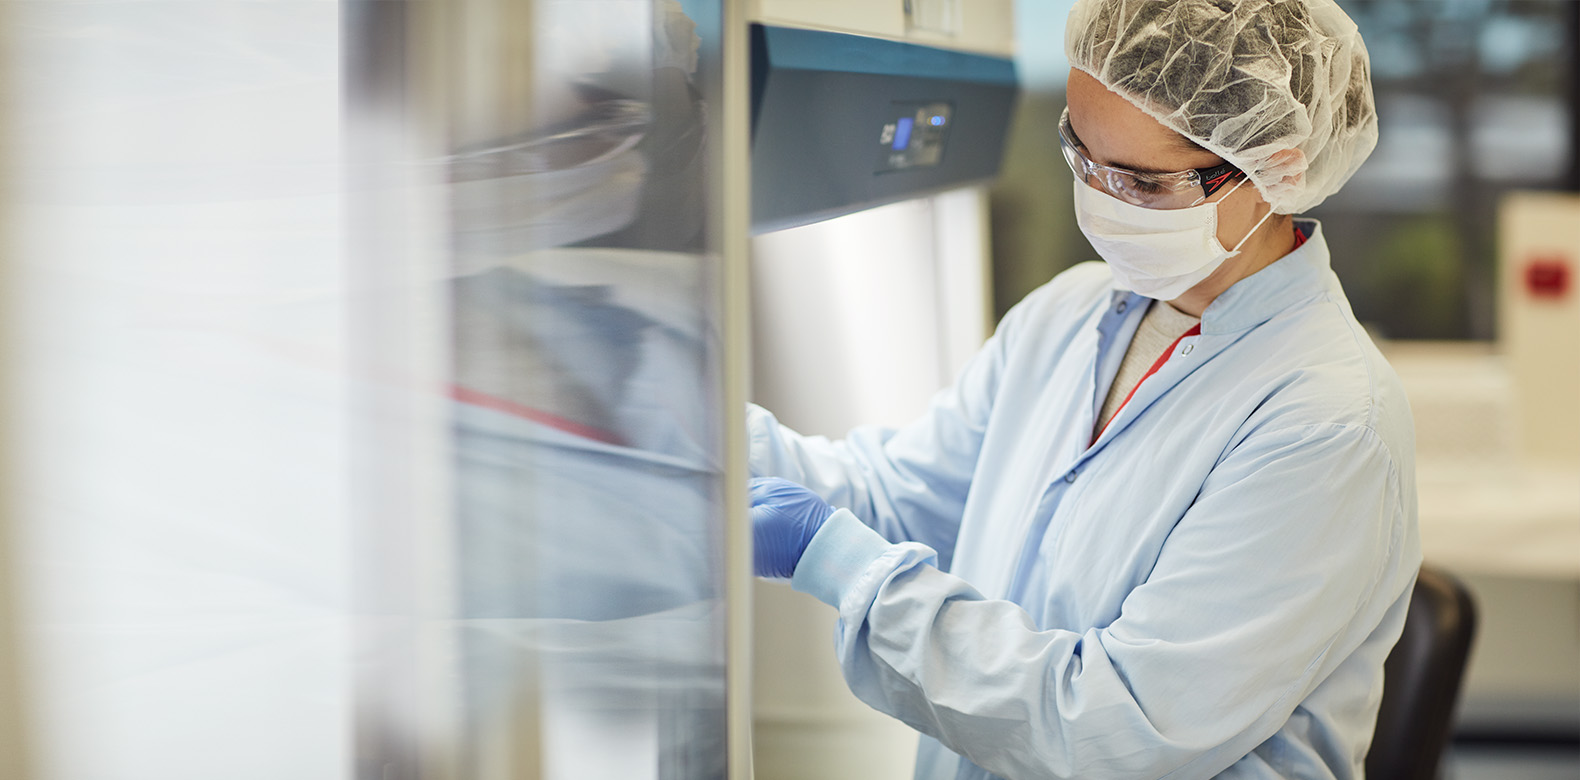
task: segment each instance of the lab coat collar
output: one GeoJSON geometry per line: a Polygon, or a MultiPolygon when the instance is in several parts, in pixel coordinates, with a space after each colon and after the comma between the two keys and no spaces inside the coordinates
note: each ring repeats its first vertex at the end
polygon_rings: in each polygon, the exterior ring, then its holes
{"type": "MultiPolygon", "coordinates": [[[[1213,337],[1232,336],[1264,323],[1281,311],[1323,293],[1336,283],[1329,269],[1329,254],[1318,223],[1313,220],[1298,220],[1297,225],[1308,237],[1304,244],[1267,267],[1240,281],[1222,294],[1203,312],[1202,335],[1194,339],[1188,336],[1175,355],[1182,359],[1170,359],[1153,379],[1139,384],[1129,401],[1121,407],[1099,437],[1085,452],[1087,457],[1101,449],[1124,430],[1155,401],[1197,368],[1238,339],[1213,337]]],[[[1142,297],[1132,292],[1119,291],[1114,294],[1115,307],[1120,300],[1144,301],[1142,297]]],[[[1145,307],[1128,305],[1130,316],[1138,319],[1145,307]]]]}
{"type": "MultiPolygon", "coordinates": [[[[1238,282],[1215,299],[1203,312],[1201,332],[1205,335],[1223,335],[1237,333],[1259,325],[1290,306],[1328,290],[1331,278],[1329,250],[1322,235],[1320,221],[1298,218],[1294,223],[1308,238],[1302,245],[1267,267],[1238,282]]],[[[1114,306],[1123,300],[1130,306],[1143,308],[1148,299],[1119,286],[1116,280],[1110,305],[1114,306]]]]}
{"type": "Polygon", "coordinates": [[[1217,297],[1202,313],[1202,331],[1204,335],[1219,335],[1236,333],[1257,326],[1298,302],[1310,299],[1328,290],[1331,278],[1329,251],[1321,231],[1321,224],[1315,220],[1296,219],[1296,227],[1309,237],[1302,245],[1265,268],[1241,280],[1217,297]]]}

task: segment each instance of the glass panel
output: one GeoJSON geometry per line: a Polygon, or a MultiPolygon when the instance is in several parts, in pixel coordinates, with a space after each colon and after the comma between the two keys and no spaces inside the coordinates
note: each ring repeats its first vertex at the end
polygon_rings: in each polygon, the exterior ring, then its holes
{"type": "Polygon", "coordinates": [[[337,10],[328,2],[146,2],[6,3],[5,134],[9,287],[5,304],[9,395],[7,501],[13,510],[23,646],[29,664],[23,699],[37,778],[332,778],[348,765],[346,501],[338,157],[337,10]]]}
{"type": "Polygon", "coordinates": [[[724,776],[723,464],[717,132],[721,0],[474,0],[422,3],[355,0],[60,2],[6,4],[7,300],[9,478],[24,690],[21,708],[41,780],[268,778],[715,778],[724,776]]]}
{"type": "Polygon", "coordinates": [[[380,660],[358,688],[364,723],[357,761],[367,769],[394,767],[403,777],[710,778],[724,775],[722,419],[717,256],[712,243],[709,96],[718,92],[718,60],[700,46],[705,36],[718,45],[718,3],[683,5],[652,0],[544,0],[396,8],[369,2],[352,14],[369,64],[358,135],[388,146],[384,157],[367,147],[377,199],[359,233],[373,236],[400,225],[410,260],[395,276],[382,249],[357,264],[376,293],[358,315],[367,354],[388,354],[427,396],[394,401],[406,431],[365,452],[363,550],[396,537],[394,554],[363,560],[363,603],[382,617],[366,620],[359,647],[380,660]],[[415,357],[400,336],[428,317],[444,322],[445,340],[415,357]],[[380,60],[405,63],[414,73],[380,98],[380,60]]]}

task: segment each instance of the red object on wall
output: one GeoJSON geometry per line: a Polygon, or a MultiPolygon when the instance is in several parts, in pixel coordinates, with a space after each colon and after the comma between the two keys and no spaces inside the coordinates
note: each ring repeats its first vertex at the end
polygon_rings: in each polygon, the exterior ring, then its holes
{"type": "Polygon", "coordinates": [[[1524,280],[1527,293],[1535,298],[1557,300],[1567,296],[1571,281],[1571,273],[1568,260],[1561,255],[1536,256],[1528,261],[1525,268],[1524,280]]]}

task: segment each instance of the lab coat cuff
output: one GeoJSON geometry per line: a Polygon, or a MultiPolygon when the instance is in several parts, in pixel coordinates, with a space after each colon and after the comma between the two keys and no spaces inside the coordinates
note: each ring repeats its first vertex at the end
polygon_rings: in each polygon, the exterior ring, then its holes
{"type": "Polygon", "coordinates": [[[800,559],[791,581],[793,589],[807,593],[836,608],[840,607],[842,596],[878,558],[894,546],[858,519],[848,509],[838,509],[825,523],[814,536],[800,559]]]}
{"type": "Polygon", "coordinates": [[[752,477],[767,476],[771,475],[772,431],[778,424],[776,419],[770,412],[754,404],[748,403],[746,413],[748,437],[748,462],[749,472],[752,477]]]}

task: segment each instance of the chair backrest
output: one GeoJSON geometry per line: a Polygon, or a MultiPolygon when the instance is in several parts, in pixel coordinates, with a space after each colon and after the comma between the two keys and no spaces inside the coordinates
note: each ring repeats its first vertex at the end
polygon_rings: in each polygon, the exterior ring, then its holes
{"type": "Polygon", "coordinates": [[[1423,565],[1412,595],[1401,637],[1386,660],[1383,696],[1373,740],[1365,763],[1366,777],[1372,780],[1436,780],[1439,761],[1450,735],[1451,719],[1476,628],[1475,606],[1466,587],[1446,572],[1423,565]]]}

